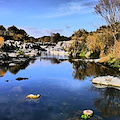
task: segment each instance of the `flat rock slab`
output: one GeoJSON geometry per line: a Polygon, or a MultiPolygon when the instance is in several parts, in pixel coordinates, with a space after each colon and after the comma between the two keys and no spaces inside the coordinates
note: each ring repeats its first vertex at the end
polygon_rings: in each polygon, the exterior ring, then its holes
{"type": "Polygon", "coordinates": [[[10,63],[9,66],[15,66],[17,64],[14,63],[10,63]]]}
{"type": "Polygon", "coordinates": [[[120,87],[120,77],[108,76],[101,76],[103,77],[99,77],[92,79],[92,83],[97,84],[109,86],[120,87]]]}

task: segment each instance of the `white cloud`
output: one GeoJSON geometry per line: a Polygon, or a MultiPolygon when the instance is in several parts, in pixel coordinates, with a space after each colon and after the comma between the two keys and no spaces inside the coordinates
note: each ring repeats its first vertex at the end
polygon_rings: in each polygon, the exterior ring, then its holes
{"type": "Polygon", "coordinates": [[[38,37],[47,36],[51,35],[51,33],[60,33],[60,34],[64,33],[64,30],[60,29],[47,29],[45,28],[41,30],[37,29],[39,28],[33,27],[20,27],[23,29],[28,33],[28,35],[38,38],[38,37]]]}
{"type": "Polygon", "coordinates": [[[51,11],[55,11],[51,13],[48,14],[50,15],[44,16],[50,18],[54,17],[58,17],[67,16],[73,14],[79,13],[80,12],[82,8],[81,4],[79,4],[76,2],[71,2],[69,3],[60,5],[56,10],[56,8],[51,11]]]}
{"type": "Polygon", "coordinates": [[[69,25],[65,25],[65,26],[68,30],[70,27],[69,25]]]}
{"type": "Polygon", "coordinates": [[[85,1],[77,1],[60,4],[56,9],[56,7],[48,9],[50,10],[48,11],[47,12],[47,13],[43,15],[37,15],[33,17],[40,18],[49,18],[62,17],[75,14],[84,14],[82,13],[86,14],[84,13],[89,13],[93,12],[93,5],[96,3],[92,1],[88,1],[89,0],[85,1]]]}

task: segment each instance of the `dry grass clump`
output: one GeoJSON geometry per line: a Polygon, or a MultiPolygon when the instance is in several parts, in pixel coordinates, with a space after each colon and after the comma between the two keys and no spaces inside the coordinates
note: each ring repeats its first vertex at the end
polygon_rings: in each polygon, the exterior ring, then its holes
{"type": "Polygon", "coordinates": [[[120,58],[120,42],[116,42],[116,44],[114,46],[113,54],[115,58],[120,58]]]}
{"type": "Polygon", "coordinates": [[[102,63],[103,62],[107,62],[109,60],[109,56],[105,56],[107,57],[102,57],[98,62],[102,63]]]}

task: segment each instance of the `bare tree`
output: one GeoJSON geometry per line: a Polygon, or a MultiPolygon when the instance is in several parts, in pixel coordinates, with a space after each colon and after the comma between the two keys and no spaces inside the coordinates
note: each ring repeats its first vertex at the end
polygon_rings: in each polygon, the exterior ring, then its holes
{"type": "Polygon", "coordinates": [[[98,0],[98,4],[94,7],[95,13],[101,16],[106,22],[109,27],[110,25],[110,28],[114,38],[114,42],[118,39],[116,38],[118,26],[120,23],[120,0],[98,0]]]}

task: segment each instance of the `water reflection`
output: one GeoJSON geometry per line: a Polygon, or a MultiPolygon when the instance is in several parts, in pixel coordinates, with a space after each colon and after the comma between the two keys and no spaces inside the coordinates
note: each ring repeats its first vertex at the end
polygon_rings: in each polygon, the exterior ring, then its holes
{"type": "Polygon", "coordinates": [[[95,113],[93,120],[100,120],[104,117],[109,117],[104,119],[105,120],[111,117],[118,118],[120,117],[120,93],[118,90],[106,88],[102,89],[95,88],[89,80],[91,76],[106,75],[108,74],[117,75],[117,71],[98,65],[94,63],[86,63],[81,61],[79,62],[71,62],[72,64],[65,62],[63,64],[55,65],[62,61],[56,58],[50,58],[39,61],[38,59],[37,61],[33,60],[28,68],[28,69],[18,72],[21,69],[25,69],[29,64],[29,62],[24,64],[11,67],[5,66],[1,67],[2,73],[0,74],[4,76],[2,79],[6,82],[1,82],[0,89],[0,95],[1,99],[0,100],[0,120],[14,120],[12,119],[19,120],[57,120],[79,120],[83,110],[86,109],[93,109],[95,113]],[[38,94],[38,93],[42,95],[39,99],[35,100],[26,99],[26,95],[31,94],[38,94]],[[18,76],[19,80],[27,78],[19,78],[23,75],[28,76],[29,80],[26,80],[19,82],[16,81],[12,82],[10,81],[15,80],[18,76]],[[86,81],[76,81],[72,78],[82,80],[86,79],[86,81]],[[8,70],[14,74],[5,74],[8,70]],[[73,73],[73,78],[71,74],[71,73],[73,73]],[[11,78],[11,80],[7,80],[7,79],[11,78]]]}
{"type": "Polygon", "coordinates": [[[0,77],[3,77],[7,71],[7,68],[5,67],[3,68],[1,68],[0,71],[0,77]]]}
{"type": "Polygon", "coordinates": [[[96,91],[100,93],[100,97],[95,99],[94,100],[94,104],[98,110],[102,115],[102,116],[111,118],[116,117],[114,116],[120,117],[120,91],[117,89],[107,87],[103,89],[99,88],[100,89],[93,87],[92,87],[91,91],[94,92],[92,91],[96,91]]]}
{"type": "Polygon", "coordinates": [[[24,70],[29,64],[30,61],[27,61],[21,64],[16,64],[16,65],[11,67],[7,64],[3,66],[0,66],[0,77],[3,77],[7,71],[8,71],[13,74],[17,74],[20,70],[24,70]]]}
{"type": "MultiPolygon", "coordinates": [[[[71,61],[69,60],[70,63],[72,63],[73,72],[72,73],[73,78],[76,79],[83,80],[87,78],[88,77],[93,77],[91,76],[97,77],[95,76],[111,75],[115,76],[120,75],[120,74],[119,70],[111,68],[108,68],[104,66],[96,64],[97,63],[92,62],[76,61],[78,62],[74,61],[71,61]]],[[[17,74],[19,71],[25,69],[27,66],[28,68],[29,63],[33,63],[31,64],[35,63],[36,60],[31,60],[33,61],[26,61],[26,62],[19,65],[19,64],[16,65],[12,67],[7,66],[9,65],[4,66],[0,66],[1,67],[0,70],[0,77],[3,77],[8,70],[13,74],[17,74]]],[[[40,62],[43,59],[45,61],[50,61],[52,65],[53,64],[57,64],[61,63],[61,62],[66,60],[67,59],[52,58],[53,57],[49,58],[40,58],[40,62]]]]}
{"type": "MultiPolygon", "coordinates": [[[[23,70],[28,67],[30,63],[33,64],[35,63],[36,59],[28,61],[27,61],[21,64],[16,64],[16,65],[11,67],[7,64],[3,66],[0,66],[0,77],[3,77],[7,71],[8,71],[13,74],[15,75],[21,70],[23,70]]],[[[50,57],[52,58],[40,58],[40,62],[42,60],[46,61],[50,61],[52,65],[53,64],[58,64],[62,62],[63,60],[64,62],[64,59],[54,58],[50,57]]]]}
{"type": "Polygon", "coordinates": [[[94,77],[99,76],[111,75],[115,76],[120,75],[119,70],[111,68],[108,68],[104,66],[96,64],[97,63],[91,62],[77,61],[79,62],[71,62],[73,65],[73,73],[72,74],[75,80],[76,79],[83,80],[87,78],[85,77],[87,77],[96,76],[94,77]]]}
{"type": "MultiPolygon", "coordinates": [[[[54,58],[41,58],[43,59],[47,61],[47,60],[51,62],[51,64],[57,64],[61,63],[60,59],[54,58]]],[[[41,60],[41,59],[40,58],[40,60],[41,60]]]]}

